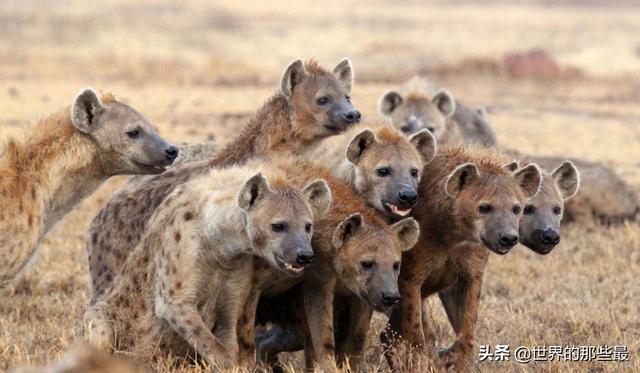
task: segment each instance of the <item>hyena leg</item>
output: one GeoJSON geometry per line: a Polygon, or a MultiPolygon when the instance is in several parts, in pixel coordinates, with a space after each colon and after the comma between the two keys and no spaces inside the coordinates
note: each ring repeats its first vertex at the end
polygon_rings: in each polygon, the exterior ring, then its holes
{"type": "Polygon", "coordinates": [[[439,297],[447,315],[449,321],[455,333],[458,334],[460,330],[464,313],[463,305],[463,301],[461,299],[457,299],[461,293],[457,288],[456,290],[457,282],[452,288],[439,292],[439,297]]]}
{"type": "Polygon", "coordinates": [[[333,305],[335,285],[335,278],[330,280],[318,281],[310,281],[303,286],[303,299],[304,309],[308,325],[314,351],[319,363],[320,369],[325,372],[337,372],[337,367],[335,359],[335,346],[333,324],[333,305]]]}
{"type": "Polygon", "coordinates": [[[348,359],[349,366],[352,371],[357,371],[359,365],[363,357],[367,334],[369,330],[369,326],[373,312],[368,303],[354,296],[349,298],[348,317],[349,324],[346,326],[347,330],[345,334],[338,343],[337,358],[340,365],[344,365],[348,359]]]}
{"type": "Polygon", "coordinates": [[[293,352],[303,349],[303,336],[300,335],[297,330],[297,325],[277,325],[268,330],[256,336],[256,340],[258,355],[261,362],[268,363],[274,370],[278,360],[277,355],[281,352],[293,352]]]}
{"type": "Polygon", "coordinates": [[[92,306],[85,312],[84,319],[84,334],[86,339],[93,345],[102,350],[106,351],[113,347],[114,341],[113,339],[114,333],[112,326],[102,309],[98,306],[92,306]]]}
{"type": "Polygon", "coordinates": [[[457,371],[469,371],[473,365],[475,346],[475,332],[477,320],[479,304],[479,299],[481,292],[482,280],[481,276],[460,277],[458,282],[452,290],[450,298],[454,307],[453,306],[455,323],[459,322],[455,342],[448,348],[440,352],[441,362],[445,367],[455,366],[457,371]]]}

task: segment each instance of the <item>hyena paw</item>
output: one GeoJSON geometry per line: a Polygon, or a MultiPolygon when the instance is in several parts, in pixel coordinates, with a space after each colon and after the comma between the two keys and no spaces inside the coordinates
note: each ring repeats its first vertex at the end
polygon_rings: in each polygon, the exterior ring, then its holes
{"type": "Polygon", "coordinates": [[[474,344],[470,342],[456,341],[448,348],[439,350],[438,354],[440,358],[440,365],[446,368],[455,367],[457,371],[466,371],[470,370],[473,364],[473,360],[475,348],[474,344]]]}

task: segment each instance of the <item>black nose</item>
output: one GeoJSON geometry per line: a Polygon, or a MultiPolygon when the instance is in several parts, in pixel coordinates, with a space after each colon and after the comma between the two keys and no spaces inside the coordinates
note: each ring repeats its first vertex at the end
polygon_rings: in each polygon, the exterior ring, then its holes
{"type": "Polygon", "coordinates": [[[432,133],[434,133],[435,129],[434,127],[427,127],[427,130],[432,133]]]}
{"type": "Polygon", "coordinates": [[[173,161],[177,157],[179,152],[178,148],[172,145],[165,150],[166,157],[170,160],[173,161]]]}
{"type": "Polygon", "coordinates": [[[399,293],[391,292],[386,292],[386,291],[381,293],[380,298],[382,302],[386,305],[391,305],[395,304],[399,302],[401,297],[399,293]]]}
{"type": "Polygon", "coordinates": [[[353,111],[343,114],[344,119],[349,123],[356,123],[360,121],[361,117],[361,116],[360,112],[356,111],[353,111]]]}
{"type": "Polygon", "coordinates": [[[541,232],[540,236],[540,240],[545,244],[553,245],[557,245],[560,241],[560,237],[559,233],[554,230],[550,228],[547,229],[541,232]]]}
{"type": "Polygon", "coordinates": [[[517,244],[519,239],[518,235],[509,234],[503,235],[501,233],[500,237],[499,242],[501,246],[506,247],[511,247],[517,244]]]}
{"type": "Polygon", "coordinates": [[[306,265],[312,262],[314,257],[314,253],[311,251],[303,251],[305,252],[301,252],[297,253],[296,261],[297,263],[302,265],[306,265]]]}
{"type": "Polygon", "coordinates": [[[398,199],[401,205],[405,206],[407,205],[411,205],[415,204],[416,201],[418,196],[416,191],[412,190],[403,190],[398,193],[398,199]]]}

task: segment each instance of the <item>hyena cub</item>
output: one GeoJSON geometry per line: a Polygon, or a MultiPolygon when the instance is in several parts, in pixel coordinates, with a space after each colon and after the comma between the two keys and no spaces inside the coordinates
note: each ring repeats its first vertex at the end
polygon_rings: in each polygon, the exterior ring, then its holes
{"type": "Polygon", "coordinates": [[[387,117],[393,126],[408,134],[427,128],[434,134],[440,144],[454,145],[475,144],[493,148],[496,144],[495,134],[487,118],[486,112],[483,107],[466,107],[449,92],[438,88],[432,83],[420,77],[413,77],[397,91],[389,91],[381,97],[379,109],[382,114],[387,117]]]}
{"type": "Polygon", "coordinates": [[[350,102],[350,93],[353,82],[353,71],[349,59],[344,59],[331,71],[325,70],[313,61],[305,63],[299,60],[292,62],[283,73],[280,89],[256,113],[236,138],[204,161],[176,167],[162,175],[141,180],[127,186],[114,195],[93,221],[88,234],[87,246],[93,298],[98,296],[111,286],[112,280],[119,271],[131,251],[139,242],[148,221],[158,205],[179,185],[216,167],[222,167],[243,163],[254,157],[288,154],[297,154],[325,138],[337,134],[360,120],[360,115],[350,102]]]}
{"type": "Polygon", "coordinates": [[[291,186],[280,171],[266,164],[257,162],[246,166],[212,171],[179,186],[158,207],[140,244],[134,249],[110,291],[101,296],[86,314],[89,337],[95,344],[133,351],[147,358],[158,350],[165,352],[171,350],[179,356],[195,352],[212,365],[229,366],[237,363],[238,350],[237,325],[251,285],[252,256],[259,256],[272,268],[288,276],[301,274],[314,255],[311,245],[314,222],[327,210],[331,200],[331,193],[323,179],[311,180],[304,189],[291,186]]]}
{"type": "Polygon", "coordinates": [[[4,150],[0,164],[0,288],[4,287],[26,266],[44,237],[62,217],[93,192],[110,176],[122,174],[142,174],[161,173],[178,155],[177,148],[165,142],[149,122],[139,113],[130,107],[117,101],[112,95],[103,95],[101,100],[92,89],[86,89],[79,94],[70,107],[44,120],[26,134],[23,140],[10,140],[4,150]]]}
{"type": "MultiPolygon", "coordinates": [[[[246,307],[247,312],[255,311],[259,297],[263,296],[262,304],[269,302],[300,282],[301,289],[295,298],[286,298],[298,307],[284,319],[278,319],[288,325],[293,317],[300,317],[298,328],[310,330],[305,339],[308,367],[314,367],[316,357],[322,370],[331,371],[336,370],[333,320],[333,305],[335,294],[353,295],[362,311],[358,316],[361,320],[353,319],[354,325],[351,336],[366,335],[372,310],[384,310],[398,301],[397,278],[402,251],[409,249],[419,237],[417,223],[410,217],[389,226],[377,213],[354,194],[351,188],[332,177],[328,170],[304,161],[298,161],[281,168],[290,168],[289,175],[298,175],[288,180],[294,185],[302,185],[313,179],[322,178],[328,182],[332,192],[333,202],[328,212],[316,223],[312,245],[317,257],[298,281],[292,281],[258,263],[255,268],[254,287],[250,301],[246,307]]],[[[251,349],[253,342],[253,326],[255,314],[249,312],[241,321],[240,343],[251,349]]],[[[267,305],[261,310],[269,314],[274,311],[267,305]]],[[[258,347],[263,354],[267,347],[263,345],[258,347]]],[[[259,319],[265,319],[264,313],[259,319]]]]}
{"type": "MultiPolygon", "coordinates": [[[[488,150],[478,148],[462,149],[441,146],[437,155],[424,169],[425,176],[421,181],[419,189],[421,201],[412,214],[420,222],[421,236],[415,248],[403,254],[399,283],[402,300],[393,312],[386,330],[381,337],[384,344],[396,343],[399,335],[412,346],[435,356],[435,337],[427,319],[423,319],[422,310],[423,298],[451,287],[453,301],[459,313],[449,316],[457,336],[453,345],[442,353],[440,363],[445,366],[455,365],[457,369],[464,369],[472,360],[475,341],[475,327],[483,274],[490,250],[501,255],[507,253],[518,241],[519,222],[526,199],[535,196],[540,186],[541,175],[538,166],[531,164],[513,173],[511,164],[505,165],[504,158],[488,150]]],[[[389,353],[390,364],[398,363],[389,353]]]]}

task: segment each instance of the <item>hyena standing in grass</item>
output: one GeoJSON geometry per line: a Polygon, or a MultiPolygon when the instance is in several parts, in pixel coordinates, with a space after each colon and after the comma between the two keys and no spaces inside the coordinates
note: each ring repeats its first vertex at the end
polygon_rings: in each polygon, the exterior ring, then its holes
{"type": "Polygon", "coordinates": [[[94,299],[108,288],[132,249],[138,244],[149,219],[163,199],[178,185],[209,171],[213,167],[222,167],[242,163],[253,157],[280,154],[296,154],[317,143],[322,139],[339,133],[360,120],[360,114],[351,104],[349,95],[353,82],[353,72],[350,61],[345,58],[330,73],[313,61],[305,63],[299,60],[289,64],[283,75],[280,90],[259,109],[237,138],[223,148],[209,160],[178,167],[159,176],[141,180],[126,187],[116,194],[94,219],[88,235],[87,248],[92,289],[94,299]]]}
{"type": "MultiPolygon", "coordinates": [[[[441,146],[434,160],[426,165],[419,188],[420,202],[413,211],[413,216],[420,222],[421,236],[416,246],[410,251],[403,254],[399,284],[402,300],[393,311],[386,329],[380,337],[386,346],[397,345],[401,340],[432,358],[436,356],[436,343],[434,334],[427,318],[423,319],[422,310],[423,298],[451,287],[451,297],[458,312],[454,317],[458,320],[454,345],[442,352],[438,363],[444,366],[454,366],[459,370],[468,369],[473,360],[473,353],[475,346],[475,329],[484,270],[490,250],[499,254],[506,254],[518,241],[518,228],[526,198],[531,198],[538,192],[541,180],[540,169],[533,163],[513,173],[511,164],[506,165],[503,157],[489,150],[477,148],[468,149],[445,147],[441,146]]],[[[396,366],[405,359],[397,360],[390,349],[388,359],[391,365],[396,366]]]]}
{"type": "Polygon", "coordinates": [[[134,352],[147,359],[157,352],[166,353],[171,350],[178,356],[186,356],[195,352],[215,367],[228,367],[238,363],[237,325],[251,287],[252,255],[259,256],[272,268],[288,276],[300,274],[313,257],[311,242],[314,222],[324,214],[331,202],[331,193],[323,179],[314,179],[301,188],[292,187],[281,170],[259,161],[240,167],[216,169],[180,185],[158,206],[140,243],[133,250],[111,289],[97,298],[86,314],[89,338],[96,344],[134,352]]]}
{"type": "Polygon", "coordinates": [[[119,102],[111,95],[104,95],[101,100],[92,89],[86,89],[77,96],[72,106],[44,120],[26,134],[23,140],[9,140],[0,159],[0,255],[0,288],[5,287],[24,268],[35,253],[41,241],[57,222],[85,198],[95,191],[105,180],[114,175],[129,174],[152,174],[162,172],[178,155],[177,148],[165,142],[146,119],[131,107],[119,102]]]}
{"type": "MultiPolygon", "coordinates": [[[[288,170],[289,182],[295,185],[302,185],[313,179],[321,178],[327,181],[332,192],[333,203],[322,219],[316,221],[312,243],[315,254],[314,261],[299,279],[286,278],[257,260],[254,266],[253,288],[241,320],[239,339],[241,347],[252,350],[254,341],[253,331],[256,307],[262,295],[262,312],[269,314],[274,311],[268,299],[277,298],[297,284],[301,287],[293,293],[296,297],[287,298],[294,308],[286,316],[285,324],[290,323],[292,318],[298,318],[298,327],[304,336],[299,338],[304,342],[307,367],[314,368],[316,361],[324,372],[337,370],[335,361],[336,343],[334,336],[334,300],[337,296],[350,302],[356,314],[348,331],[343,331],[349,341],[365,339],[373,310],[385,311],[399,300],[397,278],[400,267],[401,253],[412,247],[419,235],[417,223],[409,217],[389,226],[373,208],[367,206],[358,196],[354,195],[352,188],[332,177],[328,170],[305,161],[297,161],[293,163],[279,163],[279,168],[288,170]]],[[[274,351],[273,345],[260,344],[259,351],[262,356],[274,351]]],[[[350,346],[348,351],[361,356],[364,344],[350,346]]]]}

